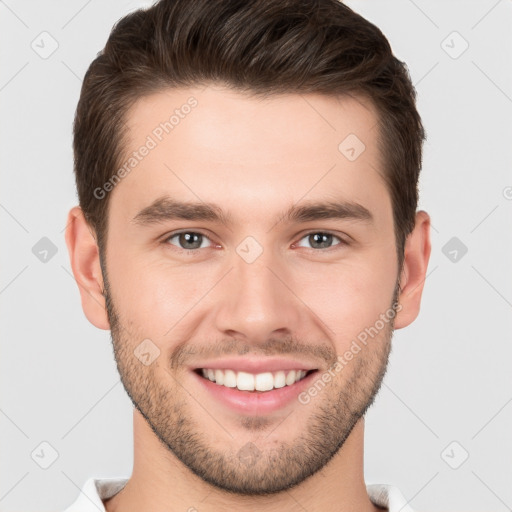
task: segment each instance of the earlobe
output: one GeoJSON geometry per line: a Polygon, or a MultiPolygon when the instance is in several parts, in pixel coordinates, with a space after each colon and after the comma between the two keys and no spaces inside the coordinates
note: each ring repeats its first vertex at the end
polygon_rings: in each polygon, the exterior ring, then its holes
{"type": "Polygon", "coordinates": [[[407,238],[404,253],[404,260],[402,270],[400,277],[400,287],[399,302],[401,306],[400,310],[396,316],[394,325],[395,329],[405,327],[413,322],[417,317],[419,313],[422,293],[431,251],[430,234],[430,217],[425,211],[418,211],[416,214],[416,221],[414,229],[407,238]]]}
{"type": "Polygon", "coordinates": [[[82,307],[85,315],[92,324],[101,329],[110,330],[103,292],[103,278],[100,264],[99,251],[95,237],[80,207],[76,206],[71,209],[68,216],[65,238],[69,253],[72,270],[80,291],[82,307]]]}

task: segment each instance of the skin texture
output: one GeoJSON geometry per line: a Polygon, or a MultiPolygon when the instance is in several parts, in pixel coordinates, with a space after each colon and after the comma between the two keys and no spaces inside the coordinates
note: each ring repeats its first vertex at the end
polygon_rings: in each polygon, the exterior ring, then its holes
{"type": "Polygon", "coordinates": [[[84,313],[94,326],[111,331],[116,360],[124,387],[134,403],[134,466],[131,480],[119,494],[106,502],[107,511],[164,510],[297,510],[298,503],[307,510],[378,510],[367,497],[363,475],[364,414],[378,391],[386,369],[393,329],[407,326],[417,317],[430,253],[429,217],[424,211],[417,212],[415,229],[407,239],[403,269],[398,272],[391,201],[381,174],[382,164],[377,145],[377,116],[371,104],[362,98],[288,94],[266,99],[251,98],[218,86],[165,91],[140,99],[129,112],[127,154],[141,147],[159,124],[193,95],[198,104],[110,192],[109,226],[103,275],[95,237],[78,206],[70,210],[66,235],[73,271],[80,289],[84,313]],[[353,356],[322,390],[306,404],[296,401],[268,415],[236,413],[211,397],[191,371],[199,358],[209,360],[228,355],[300,357],[324,373],[348,350],[359,334],[391,310],[392,318],[353,356]],[[133,220],[137,213],[165,194],[178,201],[214,203],[229,217],[229,224],[208,220],[167,220],[147,226],[133,220]],[[372,213],[373,222],[350,218],[288,222],[280,216],[291,206],[324,201],[359,203],[372,213]],[[352,162],[337,147],[351,133],[365,144],[365,150],[352,162]],[[160,352],[154,362],[146,366],[133,354],[142,341],[149,339],[160,352]],[[236,249],[249,236],[264,250],[251,264],[236,249]],[[172,235],[183,230],[203,235],[193,250],[182,237],[172,235]],[[310,235],[326,232],[333,235],[323,246],[310,235]],[[395,314],[392,309],[396,298],[401,303],[395,314]]]}

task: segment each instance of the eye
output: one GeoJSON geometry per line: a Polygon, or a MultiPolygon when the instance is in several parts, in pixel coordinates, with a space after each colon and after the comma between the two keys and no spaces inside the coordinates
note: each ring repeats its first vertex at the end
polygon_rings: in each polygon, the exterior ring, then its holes
{"type": "MultiPolygon", "coordinates": [[[[189,231],[184,231],[172,234],[165,239],[164,242],[186,251],[192,251],[213,246],[212,242],[206,235],[199,232],[189,231]]],[[[310,244],[309,248],[316,249],[327,249],[338,246],[347,245],[349,243],[337,236],[327,232],[311,232],[303,237],[295,246],[308,247],[302,243],[304,239],[310,244]],[[333,240],[338,240],[338,243],[333,245],[333,240]]]]}
{"type": "Polygon", "coordinates": [[[296,245],[299,246],[304,247],[301,242],[306,239],[312,249],[327,249],[333,246],[333,240],[337,239],[340,243],[334,245],[349,245],[346,241],[337,236],[327,232],[311,232],[302,238],[296,245]]]}
{"type": "Polygon", "coordinates": [[[176,245],[179,249],[188,250],[194,250],[209,247],[207,241],[211,243],[208,237],[202,233],[190,231],[185,231],[177,233],[171,235],[164,240],[165,243],[169,243],[172,245],[176,245]],[[173,239],[177,239],[177,243],[172,242],[173,239]]]}

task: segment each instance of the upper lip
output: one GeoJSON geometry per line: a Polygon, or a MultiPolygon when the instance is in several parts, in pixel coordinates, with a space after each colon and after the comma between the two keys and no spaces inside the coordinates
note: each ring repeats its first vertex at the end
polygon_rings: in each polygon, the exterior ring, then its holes
{"type": "Polygon", "coordinates": [[[229,357],[227,358],[201,361],[194,365],[193,369],[195,370],[204,368],[209,369],[231,369],[235,371],[240,371],[257,374],[267,372],[275,372],[281,370],[315,370],[319,368],[313,364],[298,359],[265,357],[261,358],[251,357],[229,357]]]}

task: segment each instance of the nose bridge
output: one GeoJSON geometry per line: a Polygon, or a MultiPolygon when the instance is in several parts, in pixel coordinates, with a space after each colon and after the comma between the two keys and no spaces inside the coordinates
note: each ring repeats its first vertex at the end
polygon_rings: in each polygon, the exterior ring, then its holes
{"type": "Polygon", "coordinates": [[[233,270],[229,273],[229,277],[219,303],[216,319],[218,328],[226,334],[244,336],[255,342],[259,340],[264,342],[277,330],[289,333],[297,327],[300,315],[300,303],[289,288],[284,284],[287,280],[282,264],[278,261],[271,250],[265,250],[255,257],[254,248],[249,240],[249,251],[243,252],[248,247],[242,243],[238,248],[233,260],[233,270]]]}

